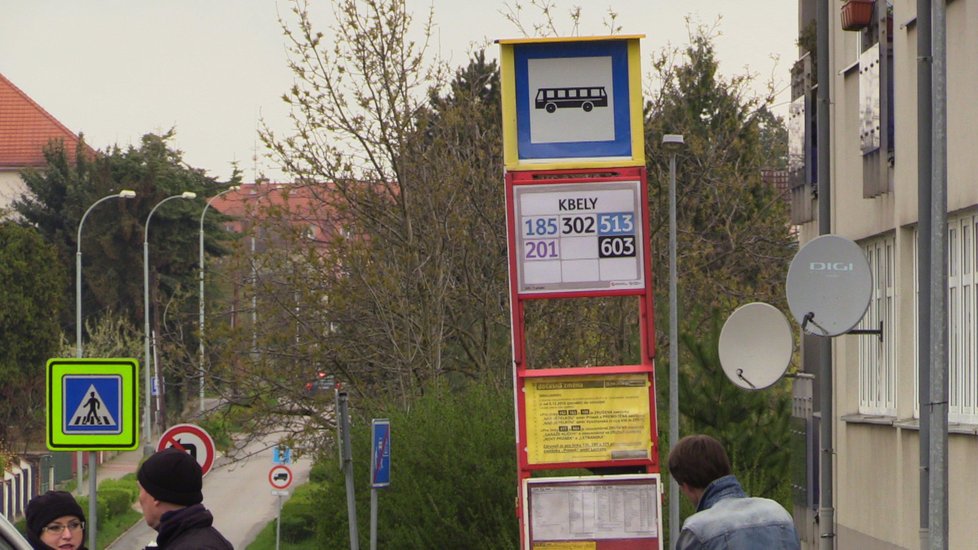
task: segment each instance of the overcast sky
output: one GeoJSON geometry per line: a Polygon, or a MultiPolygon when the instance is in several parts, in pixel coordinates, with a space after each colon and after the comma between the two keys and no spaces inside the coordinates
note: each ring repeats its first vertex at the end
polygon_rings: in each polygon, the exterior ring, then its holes
{"type": "MultiPolygon", "coordinates": [[[[277,13],[288,13],[288,0],[0,0],[0,72],[75,133],[82,132],[95,148],[138,143],[141,134],[176,128],[176,146],[190,165],[206,169],[210,175],[223,179],[230,175],[232,161],[237,161],[247,181],[253,181],[256,170],[278,180],[283,176],[265,156],[256,132],[260,116],[277,132],[288,132],[287,110],[280,98],[292,83],[277,13]]],[[[603,22],[609,7],[618,13],[622,34],[642,34],[643,72],[649,73],[649,54],[668,46],[686,46],[688,39],[686,18],[712,26],[720,16],[716,44],[723,74],[757,73],[759,86],[773,75],[782,91],[777,103],[788,102],[788,71],[796,56],[797,4],[781,0],[552,0],[559,14],[576,5],[585,7],[580,35],[607,35],[603,22]]],[[[455,67],[466,63],[470,51],[496,38],[520,38],[520,32],[501,14],[516,3],[496,0],[434,0],[435,23],[434,48],[455,67]]],[[[314,0],[316,20],[325,34],[332,22],[328,0],[314,0]]],[[[407,0],[419,21],[433,2],[407,0]]],[[[497,58],[498,46],[488,48],[489,57],[497,58]]]]}

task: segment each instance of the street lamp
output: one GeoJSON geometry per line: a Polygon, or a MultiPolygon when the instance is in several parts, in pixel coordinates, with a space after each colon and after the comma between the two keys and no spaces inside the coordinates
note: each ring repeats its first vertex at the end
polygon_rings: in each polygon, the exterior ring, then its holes
{"type": "Polygon", "coordinates": [[[219,197],[233,191],[239,190],[240,186],[232,186],[225,190],[208,199],[202,211],[200,219],[199,244],[199,357],[200,361],[199,374],[200,378],[199,385],[199,408],[200,412],[204,412],[205,384],[205,361],[204,338],[205,316],[205,271],[204,264],[205,260],[204,249],[204,222],[206,213],[212,202],[219,197]]]}
{"type": "Polygon", "coordinates": [[[84,213],[79,223],[77,239],[76,264],[76,357],[81,358],[83,355],[82,332],[82,261],[81,242],[82,228],[85,220],[94,207],[103,202],[115,198],[134,198],[137,194],[131,190],[123,190],[118,193],[106,196],[93,203],[84,213]]]}
{"type": "Polygon", "coordinates": [[[182,194],[170,196],[157,203],[151,210],[144,225],[143,260],[144,290],[144,332],[145,356],[144,369],[145,391],[144,414],[144,431],[147,445],[151,444],[152,440],[151,407],[151,390],[150,367],[151,363],[150,350],[150,328],[149,305],[149,260],[148,231],[151,218],[157,209],[165,203],[171,200],[180,198],[185,199],[196,199],[196,194],[192,192],[183,192],[182,194]]]}
{"type": "MultiPolygon", "coordinates": [[[[662,138],[663,149],[669,153],[669,185],[668,189],[669,201],[669,319],[669,432],[670,448],[677,443],[679,437],[678,380],[679,352],[678,347],[677,250],[676,195],[676,155],[684,146],[684,137],[680,134],[665,134],[662,138]]],[[[671,547],[675,548],[680,530],[679,517],[679,487],[674,477],[670,475],[669,510],[671,547]]]]}
{"type": "MultiPolygon", "coordinates": [[[[81,315],[81,228],[85,224],[85,220],[93,208],[110,199],[130,199],[136,196],[136,192],[128,189],[124,189],[111,195],[107,195],[96,201],[82,214],[82,218],[78,225],[77,251],[75,253],[75,357],[81,359],[82,355],[81,330],[82,326],[81,315]]],[[[82,482],[82,452],[78,451],[78,490],[80,491],[85,488],[82,482]]]]}

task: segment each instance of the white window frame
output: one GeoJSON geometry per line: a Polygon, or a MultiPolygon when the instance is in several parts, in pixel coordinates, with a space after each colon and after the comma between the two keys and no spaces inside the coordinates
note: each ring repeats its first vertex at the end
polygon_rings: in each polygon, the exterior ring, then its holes
{"type": "Polygon", "coordinates": [[[974,212],[948,218],[948,344],[949,422],[978,423],[978,365],[976,365],[975,300],[976,277],[975,262],[975,233],[978,217],[974,212]]]}
{"type": "Polygon", "coordinates": [[[857,328],[878,330],[882,321],[883,335],[882,342],[878,337],[866,335],[859,336],[859,414],[897,416],[897,375],[895,333],[896,320],[895,239],[893,234],[865,241],[862,245],[873,277],[873,287],[869,308],[857,328]]]}
{"type": "MultiPolygon", "coordinates": [[[[948,216],[948,292],[947,296],[948,334],[947,351],[948,355],[949,421],[954,423],[978,424],[978,332],[976,328],[976,314],[978,310],[978,292],[978,242],[978,213],[972,212],[961,215],[948,216]]],[[[918,390],[918,349],[919,340],[917,336],[918,300],[914,299],[914,356],[915,402],[914,415],[919,418],[919,404],[916,398],[918,390]]],[[[916,269],[917,240],[919,233],[915,230],[914,249],[914,284],[915,296],[919,296],[919,285],[916,269]]]]}

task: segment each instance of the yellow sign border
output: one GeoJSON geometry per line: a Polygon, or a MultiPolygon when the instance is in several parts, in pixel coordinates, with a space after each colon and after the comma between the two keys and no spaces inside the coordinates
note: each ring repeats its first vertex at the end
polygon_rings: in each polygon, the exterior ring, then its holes
{"type": "Polygon", "coordinates": [[[577,168],[616,168],[646,165],[642,93],[640,40],[645,35],[612,35],[610,36],[541,38],[519,39],[502,39],[497,41],[500,46],[500,73],[503,131],[504,167],[511,171],[572,169],[577,168]],[[629,112],[632,158],[609,160],[572,158],[567,160],[535,163],[520,161],[518,152],[516,92],[514,50],[516,46],[527,44],[550,43],[571,43],[615,40],[627,40],[629,104],[629,112]]]}
{"type": "Polygon", "coordinates": [[[135,450],[139,445],[139,389],[138,381],[139,362],[134,358],[52,358],[46,362],[46,447],[52,451],[135,450]],[[124,423],[120,434],[65,434],[62,423],[64,412],[64,397],[62,383],[63,377],[71,375],[112,375],[120,377],[122,384],[119,408],[120,420],[124,423]]]}

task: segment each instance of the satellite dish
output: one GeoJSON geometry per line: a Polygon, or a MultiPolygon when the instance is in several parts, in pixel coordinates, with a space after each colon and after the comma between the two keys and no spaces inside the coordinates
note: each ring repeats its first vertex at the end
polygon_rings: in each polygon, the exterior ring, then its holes
{"type": "Polygon", "coordinates": [[[726,321],[721,331],[718,348],[721,365],[725,374],[736,385],[747,390],[757,390],[766,388],[777,382],[784,374],[789,364],[793,350],[793,342],[790,326],[784,315],[776,308],[766,303],[757,302],[744,305],[736,309],[726,321]]]}
{"type": "Polygon", "coordinates": [[[790,265],[787,277],[786,291],[789,307],[794,318],[806,333],[822,336],[834,336],[845,333],[855,327],[863,317],[871,299],[873,280],[864,252],[853,241],[834,235],[823,235],[807,243],[795,256],[790,265]]]}

